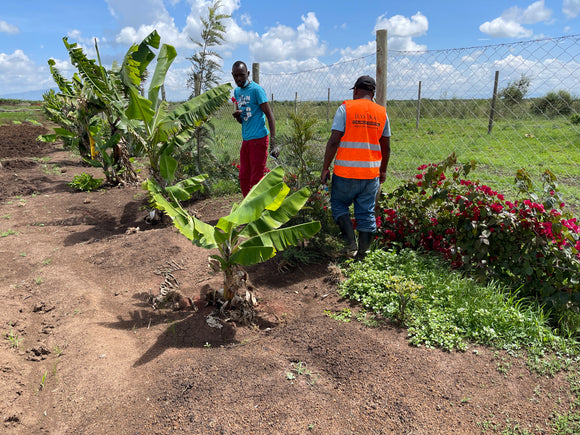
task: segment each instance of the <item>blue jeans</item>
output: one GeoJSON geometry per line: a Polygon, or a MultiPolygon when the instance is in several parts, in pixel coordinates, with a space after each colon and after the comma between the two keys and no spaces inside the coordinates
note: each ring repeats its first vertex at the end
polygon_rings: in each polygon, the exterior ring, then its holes
{"type": "Polygon", "coordinates": [[[331,203],[332,216],[335,221],[341,216],[346,214],[350,215],[349,206],[354,203],[354,213],[356,222],[357,230],[365,232],[376,232],[375,209],[375,199],[380,185],[378,177],[373,179],[352,179],[340,177],[333,174],[332,179],[330,204],[331,203]]]}

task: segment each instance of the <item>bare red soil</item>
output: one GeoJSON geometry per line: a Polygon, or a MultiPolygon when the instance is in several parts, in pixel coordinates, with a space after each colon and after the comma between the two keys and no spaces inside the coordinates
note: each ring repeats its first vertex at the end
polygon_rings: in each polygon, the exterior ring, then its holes
{"type": "MultiPolygon", "coordinates": [[[[81,166],[79,159],[59,146],[36,143],[35,137],[47,129],[26,124],[0,127],[0,293],[4,302],[0,306],[0,392],[1,432],[19,434],[54,433],[72,434],[141,433],[380,434],[471,434],[517,427],[533,433],[549,433],[553,414],[567,411],[571,399],[565,373],[549,379],[528,371],[524,358],[514,358],[492,349],[473,347],[463,354],[408,346],[406,331],[387,322],[377,328],[334,320],[323,312],[358,308],[338,296],[335,284],[328,280],[328,264],[307,265],[281,273],[276,259],[248,269],[259,300],[256,325],[244,326],[228,323],[220,329],[210,327],[206,320],[213,308],[202,301],[207,293],[220,287],[221,277],[208,274],[208,251],[195,247],[172,227],[145,223],[146,194],[138,185],[87,193],[75,192],[66,184],[83,171],[102,178],[97,169],[81,166]],[[183,295],[197,302],[197,310],[152,309],[147,300],[149,293],[157,294],[168,270],[172,270],[183,295]]],[[[202,220],[213,221],[228,212],[238,197],[199,200],[190,206],[202,220]]]]}

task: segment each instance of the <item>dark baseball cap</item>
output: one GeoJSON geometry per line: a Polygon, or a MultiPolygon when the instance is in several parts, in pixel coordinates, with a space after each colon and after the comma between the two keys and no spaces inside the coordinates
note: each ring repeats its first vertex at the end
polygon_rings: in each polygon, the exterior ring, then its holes
{"type": "Polygon", "coordinates": [[[362,89],[367,90],[373,92],[375,92],[376,88],[376,84],[375,80],[371,77],[367,75],[358,78],[354,85],[352,89],[362,89]]]}

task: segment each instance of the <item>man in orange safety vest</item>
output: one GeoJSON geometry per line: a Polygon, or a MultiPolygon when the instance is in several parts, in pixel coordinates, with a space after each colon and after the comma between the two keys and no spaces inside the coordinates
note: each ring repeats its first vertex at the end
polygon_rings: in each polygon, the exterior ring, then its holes
{"type": "Polygon", "coordinates": [[[375,212],[375,200],[381,185],[386,180],[386,172],[390,156],[390,141],[391,131],[386,109],[373,101],[376,88],[375,79],[366,75],[358,78],[353,88],[353,99],[345,101],[336,112],[331,129],[331,134],[326,146],[324,161],[321,174],[321,183],[326,183],[330,177],[330,165],[334,159],[331,189],[331,206],[333,218],[339,227],[346,244],[347,254],[363,258],[372,243],[376,229],[375,212]],[[358,247],[349,211],[350,204],[354,204],[354,215],[358,232],[358,247]]]}

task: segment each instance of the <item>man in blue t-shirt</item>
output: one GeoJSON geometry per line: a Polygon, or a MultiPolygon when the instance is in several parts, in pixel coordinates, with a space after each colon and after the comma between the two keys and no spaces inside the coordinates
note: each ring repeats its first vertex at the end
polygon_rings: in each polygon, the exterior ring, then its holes
{"type": "Polygon", "coordinates": [[[240,152],[240,166],[239,177],[241,190],[244,197],[248,194],[252,187],[259,182],[265,173],[268,153],[268,146],[273,157],[278,157],[278,151],[275,145],[275,120],[264,89],[258,84],[249,80],[249,72],[245,63],[241,61],[233,63],[232,74],[237,87],[234,91],[234,101],[236,105],[236,109],[232,116],[242,125],[242,146],[240,152]],[[271,136],[268,141],[268,132],[271,136]],[[268,123],[268,129],[266,125],[266,119],[268,123]]]}

